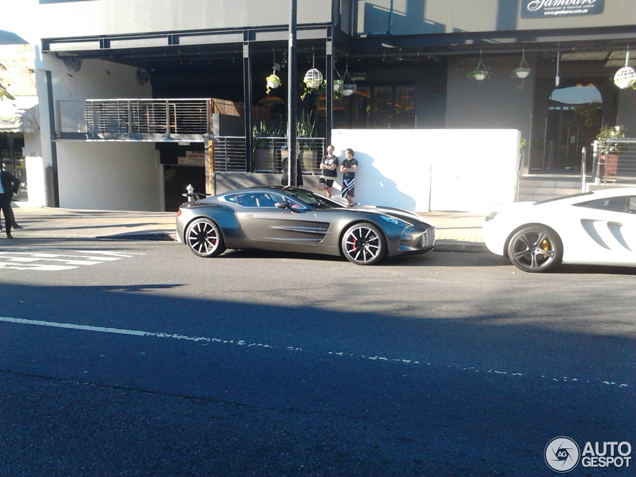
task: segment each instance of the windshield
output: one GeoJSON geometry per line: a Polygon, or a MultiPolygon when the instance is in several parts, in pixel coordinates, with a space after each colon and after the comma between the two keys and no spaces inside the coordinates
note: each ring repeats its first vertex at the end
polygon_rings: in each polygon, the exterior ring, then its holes
{"type": "Polygon", "coordinates": [[[341,208],[344,206],[339,203],[321,195],[319,195],[305,189],[301,189],[293,187],[287,187],[282,190],[302,202],[315,208],[341,208]]]}

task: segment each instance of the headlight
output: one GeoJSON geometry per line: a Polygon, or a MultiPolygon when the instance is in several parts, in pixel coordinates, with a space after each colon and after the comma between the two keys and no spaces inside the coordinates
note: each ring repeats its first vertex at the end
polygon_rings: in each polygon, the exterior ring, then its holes
{"type": "Polygon", "coordinates": [[[395,225],[403,227],[411,226],[412,224],[408,223],[404,221],[391,216],[383,215],[381,215],[381,218],[386,221],[395,225]]]}

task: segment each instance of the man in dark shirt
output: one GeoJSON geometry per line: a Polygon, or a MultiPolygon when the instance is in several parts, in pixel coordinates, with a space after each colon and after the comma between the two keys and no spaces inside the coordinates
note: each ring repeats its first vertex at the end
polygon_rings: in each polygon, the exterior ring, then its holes
{"type": "Polygon", "coordinates": [[[349,206],[354,206],[355,188],[355,176],[358,166],[358,161],[353,158],[354,152],[351,148],[345,150],[345,157],[340,166],[340,171],[343,175],[342,191],[340,195],[347,200],[349,206]]]}
{"type": "MultiPolygon", "coordinates": [[[[0,169],[0,209],[1,209],[5,219],[6,233],[7,238],[13,238],[11,231],[11,227],[15,225],[15,220],[11,206],[11,201],[13,194],[19,191],[20,181],[7,171],[4,170],[4,164],[2,164],[2,169],[0,169]]],[[[2,230],[2,226],[0,223],[0,231],[2,230]]]]}
{"type": "Polygon", "coordinates": [[[338,157],[333,154],[334,150],[334,146],[330,144],[327,148],[327,155],[323,157],[320,165],[321,175],[319,179],[318,188],[319,191],[325,191],[328,198],[332,198],[332,189],[333,183],[337,176],[338,171],[337,168],[339,164],[338,157]]]}

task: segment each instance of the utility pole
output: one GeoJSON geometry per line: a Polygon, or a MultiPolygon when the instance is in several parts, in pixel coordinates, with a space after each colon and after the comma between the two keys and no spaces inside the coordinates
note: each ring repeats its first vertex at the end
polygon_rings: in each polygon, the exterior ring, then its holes
{"type": "Polygon", "coordinates": [[[296,110],[297,100],[296,71],[296,41],[297,19],[297,0],[290,0],[289,40],[288,47],[288,123],[287,127],[288,147],[288,185],[297,186],[296,133],[296,110]]]}

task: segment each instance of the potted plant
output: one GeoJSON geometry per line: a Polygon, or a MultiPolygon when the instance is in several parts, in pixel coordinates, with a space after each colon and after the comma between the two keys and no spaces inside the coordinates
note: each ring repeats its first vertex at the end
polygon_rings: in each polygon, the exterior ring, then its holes
{"type": "Polygon", "coordinates": [[[617,173],[619,155],[621,151],[619,147],[611,140],[618,138],[624,138],[625,134],[624,127],[620,125],[616,126],[605,126],[600,129],[596,137],[596,141],[598,141],[599,165],[599,173],[600,177],[614,179],[617,173]]]}
{"type": "Polygon", "coordinates": [[[307,138],[313,138],[315,133],[315,123],[312,118],[313,112],[302,111],[296,122],[296,134],[303,163],[303,170],[307,172],[315,172],[317,169],[317,153],[312,150],[313,140],[307,138]]]}
{"type": "Polygon", "coordinates": [[[492,74],[485,66],[483,67],[479,67],[468,73],[467,77],[472,78],[478,81],[482,81],[487,78],[488,78],[493,75],[492,74]]]}
{"type": "Polygon", "coordinates": [[[266,94],[270,94],[271,89],[275,89],[281,86],[281,81],[280,79],[276,74],[274,70],[271,75],[269,75],[266,79],[266,94]]]}
{"type": "Polygon", "coordinates": [[[519,68],[513,69],[511,73],[511,77],[515,77],[520,79],[524,79],[528,77],[529,76],[531,72],[530,68],[520,67],[519,68]]]}
{"type": "Polygon", "coordinates": [[[467,78],[473,78],[478,81],[481,81],[491,76],[490,72],[485,65],[482,60],[481,51],[480,54],[480,59],[478,64],[475,69],[468,73],[467,78]]]}
{"type": "Polygon", "coordinates": [[[252,134],[253,140],[252,142],[253,150],[254,172],[275,172],[275,155],[274,140],[271,138],[283,137],[284,133],[280,127],[267,125],[264,120],[253,126],[252,134]]]}

